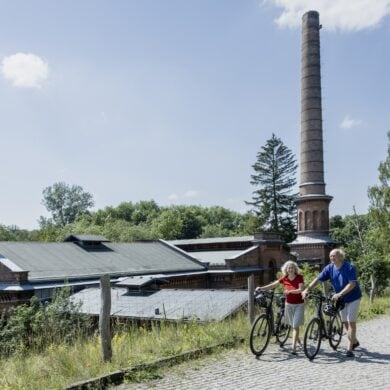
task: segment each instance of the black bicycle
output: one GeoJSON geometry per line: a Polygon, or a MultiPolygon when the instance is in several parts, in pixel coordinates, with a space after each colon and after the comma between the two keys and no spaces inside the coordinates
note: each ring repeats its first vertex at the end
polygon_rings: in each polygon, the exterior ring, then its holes
{"type": "Polygon", "coordinates": [[[333,350],[337,350],[342,338],[343,330],[343,326],[339,312],[345,304],[340,299],[336,304],[332,301],[331,297],[327,297],[321,294],[315,293],[311,293],[307,297],[316,301],[316,314],[309,322],[306,327],[304,335],[304,344],[303,346],[306,357],[311,360],[316,356],[320,348],[321,342],[324,339],[328,339],[330,345],[333,350]],[[323,312],[327,316],[324,320],[323,312]]]}
{"type": "Polygon", "coordinates": [[[289,337],[290,327],[286,322],[284,313],[285,301],[285,296],[279,293],[276,302],[278,309],[275,319],[273,305],[274,297],[277,295],[272,291],[261,291],[255,293],[255,303],[262,309],[262,313],[256,318],[251,327],[249,340],[250,342],[250,348],[253,354],[260,356],[264,351],[268,345],[272,334],[275,336],[278,343],[283,346],[289,337]]]}

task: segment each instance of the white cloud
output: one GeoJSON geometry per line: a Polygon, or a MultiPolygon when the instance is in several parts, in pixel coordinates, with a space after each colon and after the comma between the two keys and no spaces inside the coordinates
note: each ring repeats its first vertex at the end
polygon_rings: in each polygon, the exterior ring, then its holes
{"type": "Polygon", "coordinates": [[[189,190],[185,192],[184,197],[187,198],[195,198],[199,196],[199,191],[193,190],[189,190]]]}
{"type": "Polygon", "coordinates": [[[363,122],[360,120],[354,119],[349,116],[349,115],[346,115],[342,122],[340,123],[340,127],[344,129],[350,129],[354,127],[358,126],[363,122]]]}
{"type": "Polygon", "coordinates": [[[173,193],[169,195],[168,198],[168,199],[172,201],[176,201],[179,197],[176,193],[173,193]]]}
{"type": "Polygon", "coordinates": [[[41,88],[44,82],[48,77],[49,70],[48,63],[38,56],[31,53],[17,53],[3,58],[1,68],[1,72],[4,78],[12,82],[14,86],[18,87],[35,88],[41,88]]]}
{"type": "Polygon", "coordinates": [[[199,197],[200,193],[199,191],[195,190],[189,190],[184,193],[185,194],[180,195],[176,193],[172,193],[168,196],[168,200],[175,202],[182,201],[186,202],[187,199],[191,199],[199,197]]]}
{"type": "Polygon", "coordinates": [[[377,26],[386,16],[390,14],[390,0],[316,0],[315,2],[312,0],[267,0],[266,2],[273,4],[278,7],[283,8],[282,14],[276,19],[276,23],[281,27],[297,27],[301,26],[301,19],[303,14],[310,10],[317,10],[320,14],[320,23],[328,30],[356,31],[377,26]]]}

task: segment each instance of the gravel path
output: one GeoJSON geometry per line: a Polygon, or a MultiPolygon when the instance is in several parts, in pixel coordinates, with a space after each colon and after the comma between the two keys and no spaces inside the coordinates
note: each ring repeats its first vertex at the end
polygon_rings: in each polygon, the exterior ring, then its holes
{"type": "Polygon", "coordinates": [[[322,342],[320,352],[312,362],[307,359],[302,351],[295,356],[288,353],[289,344],[285,349],[281,349],[275,344],[270,344],[264,354],[258,358],[251,354],[247,346],[238,349],[225,351],[221,353],[177,365],[163,370],[159,379],[153,379],[145,382],[125,384],[112,388],[116,390],[172,389],[176,390],[191,389],[211,390],[218,389],[228,390],[249,389],[297,389],[301,390],[324,389],[338,389],[371,390],[390,389],[390,316],[381,316],[376,319],[358,324],[358,336],[361,345],[355,352],[355,358],[345,358],[346,337],[344,336],[339,351],[333,351],[327,342],[322,342]]]}

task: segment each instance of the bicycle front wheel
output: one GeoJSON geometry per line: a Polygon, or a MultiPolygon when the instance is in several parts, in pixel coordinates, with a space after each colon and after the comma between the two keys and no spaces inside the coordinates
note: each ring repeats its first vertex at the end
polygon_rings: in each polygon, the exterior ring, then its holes
{"type": "Polygon", "coordinates": [[[289,336],[290,330],[290,325],[287,324],[286,319],[286,318],[283,312],[278,316],[275,328],[276,329],[275,334],[277,340],[281,347],[285,344],[289,336]]]}
{"type": "Polygon", "coordinates": [[[267,346],[269,342],[271,334],[271,329],[270,322],[266,314],[262,314],[258,316],[252,325],[250,332],[250,349],[254,355],[259,356],[263,353],[267,346]]]}
{"type": "Polygon", "coordinates": [[[304,352],[307,358],[311,360],[316,356],[320,348],[321,340],[322,336],[321,335],[321,321],[317,318],[312,318],[309,322],[306,328],[304,336],[304,352]]]}
{"type": "Polygon", "coordinates": [[[343,324],[339,313],[338,313],[333,317],[332,317],[330,322],[328,331],[329,337],[329,343],[333,350],[336,350],[339,345],[341,341],[343,330],[343,324]]]}

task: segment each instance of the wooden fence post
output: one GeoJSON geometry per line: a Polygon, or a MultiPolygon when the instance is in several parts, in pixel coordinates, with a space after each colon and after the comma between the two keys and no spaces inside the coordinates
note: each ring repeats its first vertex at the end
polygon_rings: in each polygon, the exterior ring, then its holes
{"type": "Polygon", "coordinates": [[[99,320],[99,329],[101,338],[101,342],[103,361],[107,362],[111,360],[112,356],[111,334],[110,325],[111,299],[110,276],[106,274],[100,278],[101,300],[101,306],[99,320]]]}
{"type": "Polygon", "coordinates": [[[254,276],[253,274],[248,277],[248,315],[250,323],[251,324],[253,323],[254,319],[254,276]]]}

